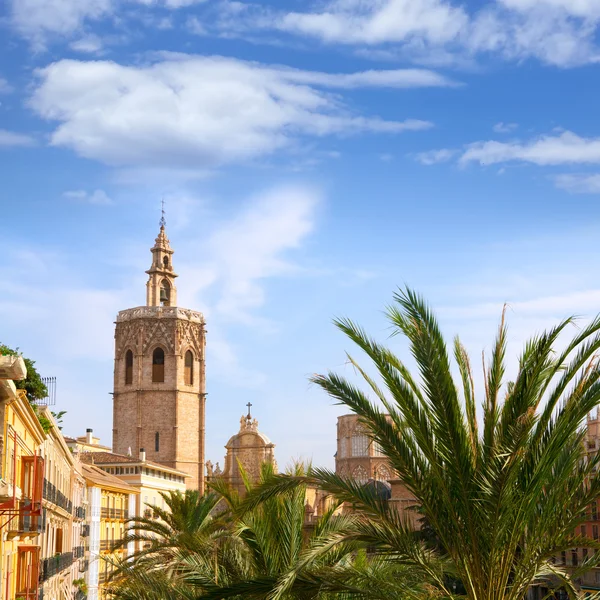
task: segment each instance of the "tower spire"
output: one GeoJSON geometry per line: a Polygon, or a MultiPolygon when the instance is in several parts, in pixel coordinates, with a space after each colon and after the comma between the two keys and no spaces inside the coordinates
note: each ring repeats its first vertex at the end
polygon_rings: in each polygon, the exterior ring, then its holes
{"type": "Polygon", "coordinates": [[[164,199],[165,198],[161,199],[161,218],[159,222],[160,228],[164,229],[166,225],[165,212],[165,203],[164,199]]]}
{"type": "Polygon", "coordinates": [[[161,218],[159,222],[160,230],[154,245],[151,249],[153,258],[151,268],[145,272],[150,276],[147,285],[147,306],[176,306],[176,288],[174,282],[177,275],[173,270],[172,261],[172,256],[174,252],[171,247],[165,229],[166,223],[164,205],[164,198],[161,201],[161,218]]]}

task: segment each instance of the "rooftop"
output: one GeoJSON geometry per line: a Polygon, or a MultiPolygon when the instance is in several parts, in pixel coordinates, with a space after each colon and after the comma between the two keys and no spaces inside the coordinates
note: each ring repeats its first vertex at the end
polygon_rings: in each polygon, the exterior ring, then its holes
{"type": "Polygon", "coordinates": [[[176,474],[185,477],[190,477],[187,473],[150,461],[144,461],[134,457],[106,452],[84,452],[80,454],[80,458],[83,463],[102,466],[112,465],[110,466],[129,465],[142,465],[167,472],[176,474]]]}
{"type": "Polygon", "coordinates": [[[83,464],[82,469],[84,477],[89,481],[101,487],[111,488],[126,492],[135,493],[139,492],[136,488],[127,484],[120,479],[112,475],[93,465],[83,464]]]}

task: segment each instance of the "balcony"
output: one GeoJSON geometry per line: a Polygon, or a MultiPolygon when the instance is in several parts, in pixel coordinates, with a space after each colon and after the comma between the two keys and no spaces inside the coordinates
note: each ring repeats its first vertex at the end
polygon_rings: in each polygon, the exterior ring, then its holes
{"type": "Polygon", "coordinates": [[[83,520],[85,520],[86,515],[86,511],[84,506],[79,506],[74,508],[73,513],[74,517],[83,520]]]}
{"type": "Polygon", "coordinates": [[[59,554],[53,557],[43,560],[40,571],[40,583],[43,583],[55,575],[71,567],[73,563],[73,553],[67,553],[59,554]]]}
{"type": "Polygon", "coordinates": [[[40,514],[32,514],[32,504],[28,501],[19,501],[19,513],[11,518],[8,523],[7,532],[9,537],[22,536],[37,536],[45,530],[46,522],[46,511],[42,509],[40,514]]]}
{"type": "Polygon", "coordinates": [[[106,508],[102,507],[101,510],[101,519],[108,520],[125,520],[127,517],[125,509],[110,508],[106,508]]]}
{"type": "Polygon", "coordinates": [[[71,514],[73,510],[71,499],[70,500],[51,483],[46,479],[44,479],[43,486],[43,498],[49,502],[54,504],[71,514]]]}
{"type": "Polygon", "coordinates": [[[78,546],[73,549],[73,557],[74,559],[78,559],[83,557],[85,553],[85,547],[83,546],[78,546]]]}
{"type": "Polygon", "coordinates": [[[123,540],[120,539],[116,540],[100,540],[100,552],[108,552],[121,551],[125,549],[122,544],[123,540]]]}

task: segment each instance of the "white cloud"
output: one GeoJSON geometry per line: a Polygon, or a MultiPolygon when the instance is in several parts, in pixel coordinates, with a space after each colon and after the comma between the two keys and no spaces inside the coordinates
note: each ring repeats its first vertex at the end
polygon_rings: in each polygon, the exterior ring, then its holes
{"type": "Polygon", "coordinates": [[[439,149],[441,150],[436,150],[419,153],[416,156],[416,160],[422,164],[430,166],[436,164],[449,161],[456,153],[458,151],[451,149],[439,149]]]}
{"type": "Polygon", "coordinates": [[[466,164],[470,162],[478,162],[483,165],[503,163],[513,161],[521,161],[545,166],[550,165],[573,164],[600,164],[600,138],[583,138],[569,131],[565,131],[559,135],[546,135],[525,143],[513,142],[506,143],[494,141],[477,142],[469,145],[458,161],[462,164],[466,164]]]}
{"type": "Polygon", "coordinates": [[[289,31],[316,36],[328,42],[377,44],[404,41],[414,36],[418,36],[431,43],[440,44],[453,41],[468,24],[469,18],[463,8],[454,6],[442,0],[377,0],[373,2],[364,2],[360,0],[335,0],[328,4],[322,12],[307,13],[289,13],[282,17],[278,27],[289,31]]]}
{"type": "Polygon", "coordinates": [[[493,131],[497,133],[510,133],[518,128],[518,124],[514,123],[507,123],[499,122],[493,126],[493,131]]]}
{"type": "Polygon", "coordinates": [[[30,136],[23,134],[12,132],[6,130],[0,129],[0,148],[4,147],[31,146],[35,144],[35,140],[30,136]]]}
{"type": "Polygon", "coordinates": [[[39,48],[43,48],[48,35],[66,36],[82,29],[85,20],[96,20],[109,14],[113,8],[113,0],[12,0],[12,21],[14,26],[20,34],[31,40],[33,44],[39,48]]]}
{"type": "Polygon", "coordinates": [[[108,61],[91,62],[62,60],[38,71],[38,85],[30,101],[31,107],[43,118],[60,123],[51,136],[51,144],[72,148],[82,156],[118,166],[157,166],[201,169],[262,156],[298,142],[302,137],[371,132],[395,133],[429,128],[431,123],[419,120],[392,121],[358,115],[348,109],[340,98],[318,88],[327,87],[442,85],[447,81],[423,70],[337,74],[317,73],[263,65],[228,58],[181,55],[168,55],[160,62],[144,66],[124,66],[108,61]]]}
{"type": "Polygon", "coordinates": [[[314,4],[303,12],[271,11],[236,2],[225,3],[227,17],[221,21],[222,32],[267,28],[316,38],[326,43],[359,45],[361,53],[387,58],[405,58],[424,65],[468,65],[474,57],[484,53],[494,53],[510,60],[521,60],[533,56],[548,64],[570,66],[600,60],[594,37],[597,27],[598,2],[594,0],[510,0],[486,3],[469,13],[461,3],[442,0],[376,0],[372,2],[361,0],[331,0],[314,4]]]}
{"type": "Polygon", "coordinates": [[[562,174],[553,178],[556,186],[571,193],[582,194],[596,194],[600,193],[600,174],[562,174]]]}
{"type": "Polygon", "coordinates": [[[103,42],[97,35],[91,34],[74,41],[70,45],[71,49],[83,53],[96,54],[100,53],[103,49],[103,42]]]}
{"type": "Polygon", "coordinates": [[[600,19],[600,3],[596,0],[499,0],[502,4],[511,9],[522,11],[530,11],[540,9],[544,10],[551,9],[559,9],[574,16],[585,18],[596,19],[600,19]]]}
{"type": "Polygon", "coordinates": [[[158,6],[170,9],[178,9],[202,3],[207,0],[9,0],[11,7],[11,23],[20,35],[30,40],[36,49],[40,50],[44,49],[49,38],[62,39],[77,33],[82,33],[90,22],[119,15],[119,10],[129,4],[140,4],[148,6],[158,6]]]}
{"type": "Polygon", "coordinates": [[[98,205],[110,205],[114,204],[113,200],[102,190],[97,189],[91,193],[83,190],[76,190],[68,191],[63,194],[65,198],[79,201],[83,203],[98,205]]]}

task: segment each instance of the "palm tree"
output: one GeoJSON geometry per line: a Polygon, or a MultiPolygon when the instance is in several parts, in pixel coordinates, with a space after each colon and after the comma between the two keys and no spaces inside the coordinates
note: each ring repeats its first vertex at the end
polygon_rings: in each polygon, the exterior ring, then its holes
{"type": "Polygon", "coordinates": [[[435,533],[440,556],[447,561],[444,569],[415,547],[408,523],[384,503],[370,497],[358,485],[319,468],[305,478],[277,477],[261,491],[263,498],[302,483],[313,483],[360,508],[370,520],[359,522],[357,535],[375,548],[424,571],[442,595],[452,596],[449,581],[459,579],[470,600],[522,600],[533,585],[558,581],[572,596],[577,593],[572,579],[600,562],[600,553],[592,553],[572,575],[553,563],[556,555],[577,547],[600,548],[599,542],[576,534],[590,504],[600,496],[599,455],[588,459],[584,445],[586,415],[600,404],[600,318],[596,318],[565,343],[564,336],[575,320],[568,318],[550,330],[531,338],[522,352],[514,382],[505,382],[506,327],[503,313],[489,365],[485,366],[480,420],[477,414],[476,388],[468,355],[457,337],[452,348],[459,381],[455,381],[449,352],[435,317],[420,296],[408,289],[399,291],[386,313],[394,334],[406,337],[419,374],[414,376],[400,358],[348,319],[337,319],[334,324],[367,355],[377,375],[372,375],[349,354],[348,359],[364,382],[368,392],[332,372],[312,378],[330,396],[357,414],[420,506],[419,511],[435,533]]]}
{"type": "Polygon", "coordinates": [[[166,598],[194,598],[198,590],[187,585],[183,576],[186,571],[186,561],[192,560],[208,581],[212,582],[218,569],[215,565],[220,539],[229,533],[224,513],[215,510],[222,497],[215,493],[201,494],[196,490],[186,490],[183,494],[178,491],[161,492],[166,508],[151,506],[152,516],[130,518],[128,532],[121,544],[126,546],[132,541],[138,548],[131,557],[115,564],[116,570],[110,586],[113,597],[121,599],[156,600],[166,598]]]}
{"type": "MultiPolygon", "coordinates": [[[[475,383],[467,354],[457,337],[454,343],[454,358],[460,375],[458,384],[454,379],[448,350],[434,315],[420,297],[409,289],[397,293],[386,314],[395,333],[407,337],[420,376],[413,376],[399,358],[348,319],[336,320],[336,325],[369,357],[382,383],[378,382],[349,357],[379,405],[365,392],[332,372],[312,379],[331,396],[357,413],[420,505],[421,512],[433,528],[452,567],[472,600],[521,600],[532,586],[552,575],[560,578],[571,593],[575,593],[570,577],[553,563],[553,558],[562,551],[584,546],[598,547],[598,542],[575,535],[576,527],[585,520],[586,509],[600,496],[600,479],[597,474],[600,455],[587,461],[582,423],[600,401],[600,371],[597,353],[600,348],[600,317],[593,320],[559,350],[559,337],[574,321],[570,318],[530,340],[521,355],[515,380],[504,385],[507,329],[503,315],[489,366],[485,367],[481,429],[477,416],[475,383]]],[[[328,473],[320,472],[322,484],[345,497],[354,494],[328,473]]],[[[385,542],[394,523],[385,512],[380,512],[379,531],[373,530],[373,537],[385,542]]],[[[598,562],[598,554],[583,565],[584,570],[598,562]]]]}

